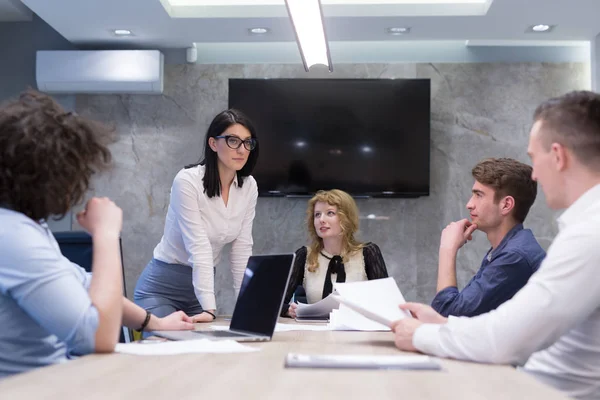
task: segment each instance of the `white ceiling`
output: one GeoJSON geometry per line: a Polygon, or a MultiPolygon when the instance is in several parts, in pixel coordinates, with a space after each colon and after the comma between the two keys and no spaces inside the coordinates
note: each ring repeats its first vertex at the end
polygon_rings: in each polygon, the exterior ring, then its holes
{"type": "MultiPolygon", "coordinates": [[[[419,41],[474,41],[479,44],[512,45],[520,43],[538,44],[542,42],[566,44],[593,39],[600,31],[600,0],[356,0],[322,0],[328,41],[352,42],[419,41]],[[557,26],[550,34],[526,33],[526,29],[533,24],[549,24],[557,26]],[[410,35],[390,36],[385,33],[385,28],[395,26],[411,26],[410,35]]],[[[34,0],[22,0],[25,4],[71,42],[84,46],[129,46],[175,48],[187,47],[194,43],[291,42],[295,40],[293,30],[285,10],[284,0],[34,0]],[[249,36],[247,29],[252,27],[268,27],[272,32],[262,36],[249,36]],[[115,37],[111,32],[115,29],[130,29],[135,35],[127,38],[115,37]],[[180,17],[172,18],[168,11],[180,17]]],[[[16,0],[0,0],[1,5],[16,0]]]]}
{"type": "Polygon", "coordinates": [[[0,0],[0,22],[9,22],[28,21],[32,21],[32,13],[27,7],[23,5],[20,0],[0,0]]]}

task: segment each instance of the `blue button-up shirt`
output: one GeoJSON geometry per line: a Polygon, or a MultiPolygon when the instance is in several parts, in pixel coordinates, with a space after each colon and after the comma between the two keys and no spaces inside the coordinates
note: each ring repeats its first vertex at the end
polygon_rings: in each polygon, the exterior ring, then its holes
{"type": "Polygon", "coordinates": [[[447,287],[437,293],[432,302],[432,307],[443,316],[465,316],[470,317],[485,313],[495,309],[511,298],[526,284],[530,277],[539,267],[546,254],[529,229],[524,229],[522,224],[516,224],[505,236],[496,249],[490,249],[484,258],[479,270],[461,292],[456,286],[447,287]]]}
{"type": "Polygon", "coordinates": [[[95,335],[98,325],[98,311],[92,303],[87,291],[91,282],[91,275],[65,258],[52,234],[44,223],[38,223],[17,212],[0,207],[0,378],[39,367],[66,361],[70,354],[86,354],[94,351],[95,335]]]}

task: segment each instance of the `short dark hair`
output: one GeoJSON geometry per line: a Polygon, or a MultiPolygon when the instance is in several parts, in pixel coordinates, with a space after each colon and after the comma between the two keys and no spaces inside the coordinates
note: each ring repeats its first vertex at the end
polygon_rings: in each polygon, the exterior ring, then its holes
{"type": "Polygon", "coordinates": [[[30,90],[21,94],[19,98],[0,107],[0,205],[22,213],[36,221],[46,219],[51,215],[64,216],[70,208],[80,202],[88,189],[91,176],[97,171],[107,168],[111,162],[111,154],[107,146],[113,139],[113,131],[98,123],[83,118],[72,112],[67,112],[55,101],[50,97],[36,91],[30,90]]]}
{"type": "Polygon", "coordinates": [[[203,180],[204,191],[209,198],[221,195],[221,187],[218,166],[218,155],[210,148],[209,139],[220,135],[231,126],[235,124],[239,124],[245,127],[250,133],[252,138],[256,139],[257,143],[255,148],[250,152],[246,164],[237,173],[238,185],[242,188],[244,179],[251,174],[258,160],[259,150],[259,144],[254,126],[248,117],[240,111],[235,109],[228,109],[215,116],[210,125],[206,134],[204,152],[204,157],[199,163],[188,165],[184,168],[191,168],[200,165],[205,166],[205,170],[203,180]]]}
{"type": "Polygon", "coordinates": [[[510,158],[491,158],[480,161],[472,170],[472,175],[476,181],[484,185],[492,187],[495,192],[494,201],[497,202],[503,197],[508,196],[512,196],[515,201],[513,216],[517,221],[522,223],[525,219],[537,195],[537,184],[532,178],[532,167],[510,158]]]}
{"type": "Polygon", "coordinates": [[[541,121],[544,127],[544,136],[541,141],[548,150],[553,143],[559,143],[570,149],[583,164],[592,165],[596,168],[600,167],[600,94],[588,91],[573,91],[562,96],[550,99],[538,106],[534,114],[534,121],[541,121]]]}

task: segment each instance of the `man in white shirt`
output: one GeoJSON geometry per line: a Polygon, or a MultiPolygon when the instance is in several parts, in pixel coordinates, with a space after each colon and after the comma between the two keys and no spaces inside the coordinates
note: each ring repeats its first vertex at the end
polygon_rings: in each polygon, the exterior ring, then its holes
{"type": "Polygon", "coordinates": [[[403,350],[418,351],[436,356],[490,363],[521,365],[524,371],[573,397],[583,399],[600,399],[600,95],[591,92],[579,91],[546,101],[536,110],[530,136],[528,152],[533,164],[532,178],[539,182],[549,206],[554,209],[567,209],[558,220],[559,231],[540,268],[514,297],[495,310],[472,318],[462,317],[443,318],[427,305],[408,303],[400,307],[412,312],[415,317],[397,321],[393,326],[396,346],[403,350]]]}

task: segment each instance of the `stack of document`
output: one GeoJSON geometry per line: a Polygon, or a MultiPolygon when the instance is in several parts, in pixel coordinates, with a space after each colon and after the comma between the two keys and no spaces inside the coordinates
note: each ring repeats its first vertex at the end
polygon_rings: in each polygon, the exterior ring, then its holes
{"type": "Polygon", "coordinates": [[[331,330],[388,331],[392,323],[411,315],[407,312],[399,309],[399,305],[406,302],[393,278],[366,281],[334,284],[334,297],[341,303],[338,310],[333,310],[330,315],[330,322],[328,326],[331,330]]]}
{"type": "Polygon", "coordinates": [[[341,305],[340,309],[332,311],[328,326],[329,330],[348,331],[390,331],[390,328],[380,323],[370,320],[359,313],[343,305],[341,305]]]}
{"type": "Polygon", "coordinates": [[[335,298],[335,296],[331,294],[318,302],[312,304],[298,303],[296,311],[297,318],[328,318],[331,312],[339,307],[339,302],[335,298]]]}

